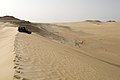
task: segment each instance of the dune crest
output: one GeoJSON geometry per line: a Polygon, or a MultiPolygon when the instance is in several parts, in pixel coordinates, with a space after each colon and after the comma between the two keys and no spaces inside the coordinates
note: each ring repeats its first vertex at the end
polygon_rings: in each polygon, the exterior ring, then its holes
{"type": "Polygon", "coordinates": [[[14,58],[14,44],[15,36],[17,33],[17,28],[14,28],[12,27],[7,26],[0,29],[0,80],[13,80],[14,72],[13,68],[14,66],[13,60],[14,58]]]}

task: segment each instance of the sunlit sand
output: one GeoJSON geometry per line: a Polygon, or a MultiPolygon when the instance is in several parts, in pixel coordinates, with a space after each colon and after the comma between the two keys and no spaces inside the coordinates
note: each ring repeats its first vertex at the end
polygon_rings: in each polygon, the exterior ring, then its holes
{"type": "Polygon", "coordinates": [[[120,23],[118,22],[88,22],[84,21],[82,22],[67,23],[51,24],[42,24],[44,23],[35,24],[31,23],[31,26],[27,26],[27,27],[31,32],[32,30],[32,34],[22,33],[21,33],[17,31],[17,27],[22,24],[16,24],[4,23],[0,23],[1,28],[0,29],[0,48],[1,46],[0,53],[0,71],[2,71],[0,75],[0,79],[3,80],[13,80],[11,79],[18,80],[120,80],[120,36],[120,23]]]}

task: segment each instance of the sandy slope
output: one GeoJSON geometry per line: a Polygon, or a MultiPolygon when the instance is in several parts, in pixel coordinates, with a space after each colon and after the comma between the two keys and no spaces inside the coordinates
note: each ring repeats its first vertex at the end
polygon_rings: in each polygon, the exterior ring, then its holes
{"type": "Polygon", "coordinates": [[[0,80],[12,80],[14,74],[14,80],[120,80],[120,36],[120,27],[120,23],[98,23],[94,22],[90,23],[86,22],[70,23],[56,25],[44,24],[38,24],[33,27],[30,26],[29,29],[34,32],[32,34],[20,33],[17,34],[17,29],[12,26],[16,26],[9,23],[4,23],[0,22],[0,80]],[[14,59],[13,51],[15,47],[15,51],[16,55],[14,60],[15,66],[13,63],[13,57],[14,59]],[[78,40],[77,44],[80,41],[84,41],[83,43],[75,46],[76,42],[74,41],[78,40]],[[14,73],[13,66],[15,70],[15,72],[14,73]],[[14,45],[14,41],[15,39],[15,43],[14,45]]]}
{"type": "Polygon", "coordinates": [[[105,61],[96,57],[87,54],[89,54],[89,53],[78,48],[73,46],[69,46],[68,44],[59,43],[54,41],[52,41],[46,38],[33,33],[32,35],[25,34],[23,33],[19,33],[16,37],[16,56],[16,71],[15,75],[17,79],[34,80],[120,80],[120,67],[105,61]]]}
{"type": "Polygon", "coordinates": [[[0,23],[0,80],[13,80],[14,72],[13,68],[14,66],[13,60],[14,58],[13,49],[14,51],[14,44],[15,36],[17,33],[17,29],[15,28],[10,27],[11,24],[7,23],[3,24],[5,23],[0,23]]]}
{"type": "MultiPolygon", "coordinates": [[[[120,65],[120,39],[119,35],[120,37],[120,24],[119,22],[113,23],[91,23],[83,22],[79,22],[77,23],[73,23],[63,24],[61,25],[70,26],[72,28],[73,32],[77,32],[76,33],[77,38],[73,36],[72,37],[71,39],[76,38],[74,39],[85,40],[84,45],[82,45],[81,49],[85,51],[89,52],[89,55],[99,58],[106,61],[114,63],[118,65],[120,65]]],[[[68,35],[70,34],[65,33],[68,35]]]]}

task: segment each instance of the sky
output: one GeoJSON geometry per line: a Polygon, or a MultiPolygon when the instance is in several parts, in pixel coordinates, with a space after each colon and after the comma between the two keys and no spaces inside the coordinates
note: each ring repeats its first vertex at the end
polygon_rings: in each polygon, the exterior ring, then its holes
{"type": "Polygon", "coordinates": [[[32,21],[35,22],[73,22],[86,20],[90,19],[101,20],[105,21],[106,20],[115,20],[120,21],[120,0],[0,0],[0,16],[11,15],[9,16],[14,16],[21,19],[26,20],[32,21]]]}

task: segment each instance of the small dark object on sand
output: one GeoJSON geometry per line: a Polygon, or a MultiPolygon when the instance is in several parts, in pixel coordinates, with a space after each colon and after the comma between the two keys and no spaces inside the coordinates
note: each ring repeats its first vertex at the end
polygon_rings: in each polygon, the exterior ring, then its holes
{"type": "Polygon", "coordinates": [[[27,27],[21,26],[19,27],[18,28],[19,33],[20,32],[24,32],[29,34],[33,33],[29,31],[25,28],[27,27]]]}

